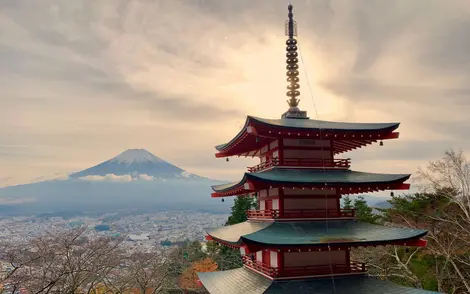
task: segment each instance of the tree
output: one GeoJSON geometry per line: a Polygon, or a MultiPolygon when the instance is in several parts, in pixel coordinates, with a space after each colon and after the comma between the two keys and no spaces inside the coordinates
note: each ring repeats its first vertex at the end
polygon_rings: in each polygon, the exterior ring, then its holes
{"type": "Polygon", "coordinates": [[[385,247],[376,247],[354,248],[352,250],[352,258],[357,259],[368,264],[368,274],[371,276],[377,277],[383,280],[390,280],[405,285],[419,288],[423,288],[423,282],[413,270],[412,265],[414,256],[418,252],[420,248],[416,248],[411,251],[402,248],[398,246],[389,246],[385,247]]]}
{"type": "Polygon", "coordinates": [[[225,225],[231,225],[243,222],[247,220],[246,211],[254,208],[257,206],[257,202],[256,197],[252,197],[248,195],[244,195],[242,196],[238,196],[235,200],[231,210],[232,210],[231,214],[228,219],[225,225]]]}
{"type": "Polygon", "coordinates": [[[373,208],[369,207],[366,201],[363,196],[358,196],[358,198],[354,200],[354,206],[356,217],[359,221],[370,223],[377,223],[380,218],[380,216],[373,213],[373,208]]]}
{"type": "Polygon", "coordinates": [[[346,209],[353,209],[353,203],[350,197],[351,196],[345,196],[344,199],[343,204],[343,208],[346,209]]]}
{"type": "Polygon", "coordinates": [[[452,250],[451,248],[455,246],[460,246],[457,236],[453,235],[454,229],[451,224],[436,220],[448,214],[453,214],[452,204],[447,198],[442,195],[443,191],[435,191],[435,193],[418,193],[394,197],[390,201],[391,207],[384,211],[384,218],[388,224],[428,230],[427,234],[428,244],[426,248],[422,248],[413,258],[409,264],[410,268],[421,280],[423,285],[426,289],[442,291],[449,293],[457,293],[462,284],[454,279],[459,276],[455,273],[449,260],[440,253],[442,249],[452,250]]]}
{"type": "MultiPolygon", "coordinates": [[[[445,205],[438,210],[434,214],[428,215],[429,223],[433,226],[428,238],[433,243],[428,249],[433,250],[433,254],[445,260],[451,267],[457,281],[452,280],[452,287],[460,291],[464,290],[470,293],[470,176],[470,163],[467,159],[462,151],[457,151],[449,149],[440,160],[430,162],[426,168],[419,168],[418,173],[419,178],[423,191],[436,195],[445,205]],[[436,223],[439,224],[436,229],[436,223]]],[[[436,210],[436,206],[431,203],[431,209],[436,210]]]]}
{"type": "Polygon", "coordinates": [[[169,267],[170,260],[166,251],[162,251],[155,248],[149,252],[135,252],[126,258],[126,264],[125,268],[120,269],[118,276],[108,280],[109,288],[114,292],[120,293],[125,289],[136,288],[142,294],[148,294],[165,293],[165,289],[176,285],[171,282],[169,267]]]}
{"type": "Polygon", "coordinates": [[[208,251],[208,256],[214,260],[218,265],[218,270],[228,270],[238,268],[242,266],[243,264],[240,254],[240,252],[238,249],[234,249],[221,245],[214,241],[208,241],[207,244],[208,251]]]}
{"type": "MultiPolygon", "coordinates": [[[[0,247],[0,257],[10,264],[11,269],[6,272],[0,274],[0,282],[8,285],[7,292],[18,293],[19,288],[25,288],[30,294],[48,293],[52,294],[67,293],[85,293],[89,294],[108,293],[136,293],[145,294],[166,293],[168,289],[178,289],[177,280],[183,269],[176,276],[170,266],[175,264],[190,263],[184,259],[182,254],[172,250],[162,250],[156,247],[152,248],[146,248],[147,251],[136,251],[129,253],[122,247],[122,239],[117,239],[102,237],[91,239],[84,237],[85,228],[77,228],[71,230],[50,234],[21,243],[2,243],[0,247]]],[[[191,252],[192,256],[200,258],[206,254],[198,255],[191,252]]],[[[191,246],[195,247],[197,243],[200,251],[200,242],[196,242],[191,246]]]]}
{"type": "Polygon", "coordinates": [[[205,258],[201,260],[193,262],[190,267],[187,268],[183,273],[181,277],[181,288],[186,289],[196,289],[201,287],[202,285],[198,283],[199,280],[197,274],[199,272],[211,272],[216,271],[218,267],[216,263],[210,258],[205,258]]]}
{"type": "Polygon", "coordinates": [[[422,192],[395,197],[390,200],[391,208],[384,211],[384,218],[387,225],[398,226],[403,226],[427,230],[427,247],[419,250],[410,260],[407,264],[408,268],[421,280],[424,287],[431,290],[436,290],[448,293],[470,293],[470,187],[470,165],[463,153],[450,150],[445,152],[444,157],[439,160],[430,162],[425,168],[418,168],[418,181],[422,192]]]}
{"type": "Polygon", "coordinates": [[[105,277],[119,265],[119,258],[114,258],[121,254],[120,246],[121,240],[112,240],[108,238],[97,238],[93,240],[89,240],[83,236],[85,228],[78,228],[58,234],[49,234],[32,240],[25,244],[3,244],[3,254],[14,269],[6,276],[6,282],[14,287],[13,293],[22,286],[30,293],[74,293],[80,290],[89,293],[100,283],[104,281],[105,277]]]}
{"type": "MultiPolygon", "coordinates": [[[[227,270],[241,267],[243,264],[240,254],[239,250],[227,247],[219,244],[215,242],[208,242],[209,256],[217,263],[220,270],[227,270]]],[[[231,214],[224,226],[237,224],[246,221],[247,219],[246,211],[257,207],[257,195],[254,197],[247,195],[242,195],[244,196],[239,196],[235,199],[231,214]]]]}

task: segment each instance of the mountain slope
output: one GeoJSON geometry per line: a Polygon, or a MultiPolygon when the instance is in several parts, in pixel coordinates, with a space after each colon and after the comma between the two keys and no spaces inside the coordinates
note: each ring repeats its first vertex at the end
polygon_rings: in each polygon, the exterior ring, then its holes
{"type": "Polygon", "coordinates": [[[73,179],[87,179],[87,177],[94,177],[98,176],[103,177],[110,175],[120,176],[129,175],[131,178],[136,179],[143,175],[150,177],[165,179],[202,179],[202,177],[192,174],[161,159],[144,149],[129,149],[113,158],[97,165],[76,173],[70,175],[69,177],[73,179]]]}
{"type": "Polygon", "coordinates": [[[166,210],[207,211],[228,213],[231,201],[222,202],[210,197],[211,185],[222,184],[222,182],[205,178],[192,174],[157,157],[143,149],[130,149],[107,161],[82,171],[70,175],[68,179],[45,181],[34,183],[0,188],[0,215],[28,215],[42,213],[55,213],[67,211],[84,212],[114,212],[118,210],[134,210],[143,211],[166,210]]]}

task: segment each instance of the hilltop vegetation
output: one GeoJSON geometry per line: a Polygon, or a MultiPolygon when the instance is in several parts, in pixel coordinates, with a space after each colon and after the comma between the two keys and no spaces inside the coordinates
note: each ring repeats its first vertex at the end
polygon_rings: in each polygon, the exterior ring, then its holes
{"type": "Polygon", "coordinates": [[[359,249],[353,251],[354,257],[369,263],[369,274],[375,276],[409,286],[448,293],[470,293],[470,163],[462,153],[451,150],[446,152],[442,159],[432,162],[427,167],[418,169],[418,179],[421,184],[421,192],[392,197],[389,201],[390,208],[380,210],[384,213],[378,218],[371,218],[370,209],[358,210],[358,218],[364,221],[379,223],[388,226],[401,226],[428,230],[426,247],[413,247],[405,248],[398,246],[393,246],[359,249]]]}

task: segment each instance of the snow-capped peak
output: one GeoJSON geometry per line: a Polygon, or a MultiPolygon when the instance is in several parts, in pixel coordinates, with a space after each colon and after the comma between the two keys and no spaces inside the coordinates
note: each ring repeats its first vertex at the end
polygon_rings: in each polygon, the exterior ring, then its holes
{"type": "Polygon", "coordinates": [[[129,149],[115,157],[110,160],[110,162],[115,162],[121,164],[125,164],[129,165],[135,163],[145,163],[143,162],[159,163],[164,162],[163,160],[157,157],[151,153],[144,149],[129,149]]]}

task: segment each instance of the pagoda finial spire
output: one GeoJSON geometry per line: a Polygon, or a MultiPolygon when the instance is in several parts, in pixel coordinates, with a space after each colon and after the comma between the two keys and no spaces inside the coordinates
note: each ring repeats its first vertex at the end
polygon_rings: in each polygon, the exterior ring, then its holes
{"type": "Polygon", "coordinates": [[[297,40],[293,37],[297,35],[296,28],[296,24],[293,18],[293,5],[289,3],[288,8],[288,13],[287,30],[286,34],[288,38],[286,42],[287,47],[286,48],[287,52],[286,54],[287,60],[286,58],[287,67],[286,65],[287,73],[287,82],[290,84],[287,86],[288,92],[285,94],[291,99],[287,100],[289,107],[298,107],[299,99],[295,98],[300,95],[299,88],[300,87],[298,83],[299,81],[298,75],[299,75],[298,69],[297,48],[297,40]]]}
{"type": "Polygon", "coordinates": [[[287,88],[288,90],[286,94],[289,98],[287,102],[290,108],[283,116],[283,118],[306,118],[306,112],[299,110],[298,106],[300,99],[296,98],[300,95],[299,88],[300,88],[298,74],[299,76],[298,65],[297,41],[295,38],[297,35],[297,28],[296,23],[293,18],[293,5],[289,3],[288,8],[288,19],[285,24],[285,33],[288,38],[286,41],[286,57],[287,81],[288,83],[287,88]]]}

